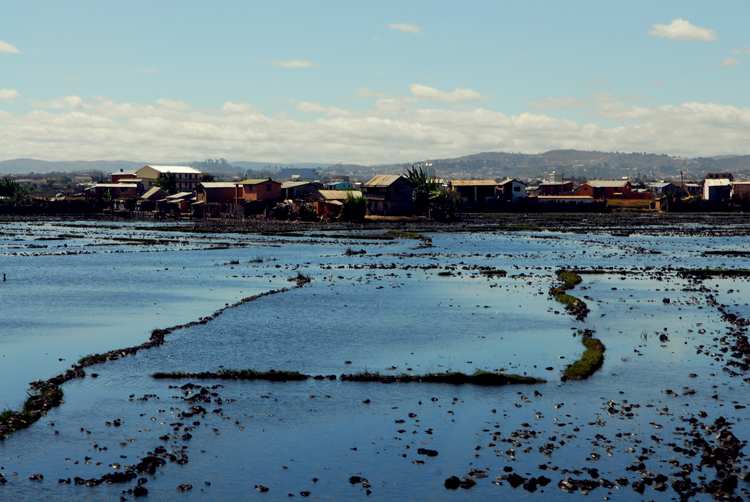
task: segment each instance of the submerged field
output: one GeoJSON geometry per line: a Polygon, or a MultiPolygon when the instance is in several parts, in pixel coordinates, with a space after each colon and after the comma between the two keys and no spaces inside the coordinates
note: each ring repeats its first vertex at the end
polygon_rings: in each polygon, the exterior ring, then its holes
{"type": "Polygon", "coordinates": [[[682,238],[678,227],[662,237],[635,231],[628,237],[613,237],[608,231],[583,234],[502,229],[413,236],[379,231],[264,236],[157,231],[146,225],[4,224],[0,236],[0,293],[5,311],[0,339],[0,406],[21,412],[30,381],[49,379],[88,359],[85,376],[62,383],[63,401],[31,426],[0,440],[0,495],[11,500],[110,500],[148,490],[148,500],[319,499],[439,500],[494,497],[570,499],[571,493],[658,500],[746,497],[747,386],[748,352],[744,319],[750,318],[748,275],[726,271],[746,269],[747,238],[690,229],[682,238]],[[122,356],[117,350],[146,343],[154,329],[167,330],[163,344],[122,356]],[[568,376],[586,360],[593,361],[577,379],[568,376]],[[562,270],[577,272],[581,282],[572,281],[562,270]]]}

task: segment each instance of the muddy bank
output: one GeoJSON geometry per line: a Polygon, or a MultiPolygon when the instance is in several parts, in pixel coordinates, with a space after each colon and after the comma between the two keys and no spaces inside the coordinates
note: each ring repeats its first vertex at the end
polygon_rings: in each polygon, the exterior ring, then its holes
{"type": "MultiPolygon", "coordinates": [[[[667,235],[704,236],[750,235],[750,227],[747,222],[747,216],[740,213],[633,213],[463,213],[459,221],[444,223],[421,217],[378,219],[367,219],[360,223],[282,221],[263,219],[231,220],[194,220],[187,218],[160,221],[163,229],[209,233],[243,233],[272,235],[305,232],[400,230],[415,232],[488,232],[548,231],[580,233],[607,232],[614,236],[626,238],[632,233],[659,236],[667,235]]],[[[0,215],[0,222],[74,222],[78,221],[131,222],[135,221],[122,215],[85,214],[67,215],[0,215]]]]}
{"type": "MultiPolygon", "coordinates": [[[[156,329],[152,331],[149,341],[136,346],[113,350],[102,354],[92,354],[82,358],[68,370],[64,373],[43,381],[39,380],[30,383],[30,389],[29,398],[24,405],[23,411],[19,412],[8,410],[0,415],[0,442],[13,433],[29,426],[44,416],[49,410],[58,406],[63,402],[61,385],[71,380],[86,377],[85,369],[109,361],[113,361],[129,355],[134,355],[140,350],[146,350],[163,345],[167,334],[177,330],[191,327],[209,322],[215,319],[225,311],[266,296],[287,292],[290,288],[282,288],[251,296],[218,310],[208,317],[203,317],[196,321],[163,329],[156,329]]],[[[91,373],[91,377],[98,377],[97,373],[91,373]]]]}

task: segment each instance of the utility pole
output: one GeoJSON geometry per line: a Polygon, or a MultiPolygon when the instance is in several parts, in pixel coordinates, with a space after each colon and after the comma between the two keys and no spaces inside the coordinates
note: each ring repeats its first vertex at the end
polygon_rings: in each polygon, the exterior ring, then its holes
{"type": "Polygon", "coordinates": [[[683,200],[685,195],[684,182],[683,172],[681,169],[680,175],[681,173],[681,181],[682,195],[683,200]]]}

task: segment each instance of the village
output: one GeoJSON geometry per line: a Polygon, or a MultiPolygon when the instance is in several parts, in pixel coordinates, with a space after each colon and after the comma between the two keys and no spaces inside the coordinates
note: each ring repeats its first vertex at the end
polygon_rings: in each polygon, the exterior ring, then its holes
{"type": "Polygon", "coordinates": [[[358,221],[366,218],[387,219],[423,216],[437,220],[456,219],[457,213],[582,212],[632,211],[707,212],[747,210],[750,193],[750,181],[736,181],[731,172],[708,173],[704,179],[635,183],[626,178],[599,180],[571,180],[553,172],[547,179],[535,184],[517,179],[458,179],[446,180],[425,174],[421,165],[414,166],[405,174],[380,174],[362,182],[348,175],[325,176],[313,169],[284,169],[276,177],[216,181],[213,175],[187,165],[146,165],[136,170],[120,170],[109,174],[110,179],[96,182],[84,176],[76,186],[76,193],[43,198],[17,197],[25,190],[23,185],[6,178],[3,187],[6,191],[0,211],[9,214],[81,213],[138,214],[140,219],[169,217],[244,219],[249,217],[310,221],[358,221]]]}

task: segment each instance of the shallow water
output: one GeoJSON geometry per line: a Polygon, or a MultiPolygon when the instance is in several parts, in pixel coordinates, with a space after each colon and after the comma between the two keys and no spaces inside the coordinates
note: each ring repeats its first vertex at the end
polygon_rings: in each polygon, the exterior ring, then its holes
{"type": "MultiPolygon", "coordinates": [[[[724,371],[718,339],[728,328],[706,296],[673,273],[677,267],[741,267],[741,259],[701,254],[708,249],[745,249],[742,239],[614,238],[608,235],[544,234],[434,234],[432,248],[409,240],[394,241],[178,235],[188,245],[119,244],[111,237],[135,234],[129,226],[99,230],[79,226],[15,225],[2,231],[16,234],[0,242],[2,268],[13,271],[1,290],[10,328],[1,334],[3,397],[16,409],[30,380],[56,375],[82,355],[142,343],[151,330],[193,321],[244,297],[287,286],[297,268],[314,278],[309,285],[231,308],[209,323],[172,332],[163,346],[88,369],[100,376],[65,383],[65,403],[31,427],[0,443],[0,470],[8,481],[0,490],[15,500],[111,500],[135,482],[92,487],[58,484],[58,478],[91,478],[121,470],[161,445],[189,456],[187,464],[168,463],[146,482],[150,500],[173,500],[183,482],[194,487],[178,496],[200,500],[287,499],[310,490],[310,499],[345,500],[368,497],[362,484],[349,484],[350,475],[368,478],[370,498],[408,500],[505,497],[565,499],[571,497],[556,486],[563,477],[592,478],[583,468],[598,468],[597,478],[639,480],[642,474],[624,470],[641,456],[651,472],[669,475],[677,470],[668,460],[693,461],[667,444],[682,444],[682,419],[706,410],[706,424],[723,415],[733,422],[732,432],[742,440],[748,439],[746,402],[747,382],[724,371]],[[323,375],[367,371],[388,374],[490,369],[545,378],[547,383],[528,386],[483,387],[467,385],[359,383],[309,380],[300,382],[156,380],[149,376],[158,371],[216,371],[221,368],[290,370],[323,375]],[[557,269],[565,266],[614,268],[626,274],[587,275],[572,293],[586,300],[591,310],[585,323],[577,322],[547,295],[557,269]],[[561,371],[583,353],[577,329],[591,328],[607,347],[604,366],[587,381],[560,382],[561,371]],[[206,413],[178,419],[191,405],[178,387],[188,382],[216,387],[206,413]],[[57,249],[26,248],[24,257],[14,248],[38,237],[76,232],[85,236],[56,242],[90,254],[59,255],[57,249]],[[546,475],[553,482],[532,492],[490,482],[507,467],[524,477],[546,475]],[[474,467],[489,475],[470,490],[446,491],[442,483],[450,476],[464,477],[474,467]],[[486,278],[472,269],[475,265],[508,270],[508,277],[486,278]],[[367,250],[364,256],[344,256],[347,247],[367,250]],[[419,447],[437,451],[437,457],[417,453],[419,447]],[[547,456],[539,447],[552,443],[556,448],[547,456]],[[27,479],[37,472],[45,475],[42,482],[27,479]],[[270,488],[266,494],[254,490],[256,484],[270,488]],[[635,404],[629,417],[618,411],[635,404]],[[219,241],[230,248],[213,249],[219,241]]],[[[750,288],[745,279],[711,279],[704,282],[714,298],[735,313],[747,316],[750,288]]],[[[630,485],[595,489],[593,497],[638,497],[630,485]]],[[[643,498],[671,500],[676,493],[647,488],[643,498]]],[[[137,229],[139,239],[159,234],[137,229]]]]}

